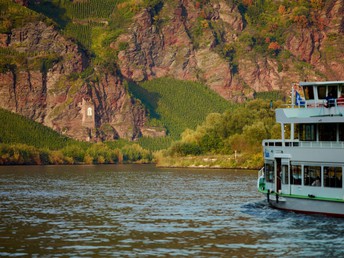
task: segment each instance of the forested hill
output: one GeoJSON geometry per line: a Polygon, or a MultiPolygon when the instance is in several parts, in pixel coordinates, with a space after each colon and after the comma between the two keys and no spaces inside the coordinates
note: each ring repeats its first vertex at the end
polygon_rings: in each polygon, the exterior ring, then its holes
{"type": "MultiPolygon", "coordinates": [[[[248,0],[138,0],[134,1],[112,0],[0,0],[0,94],[1,98],[0,107],[25,116],[30,119],[48,126],[61,134],[85,141],[111,141],[121,138],[133,140],[145,136],[168,135],[177,115],[173,110],[163,111],[171,115],[168,121],[155,112],[161,102],[149,103],[149,99],[139,95],[141,84],[161,78],[160,84],[167,88],[180,89],[173,84],[182,81],[196,81],[205,85],[227,100],[241,102],[254,97],[257,92],[288,91],[292,82],[303,81],[343,79],[344,63],[344,3],[340,0],[300,0],[296,1],[248,0]]],[[[222,109],[199,111],[204,113],[222,112],[222,109]]],[[[160,92],[147,92],[149,96],[159,96],[160,92]]],[[[191,127],[195,128],[198,120],[191,127]]],[[[208,94],[203,91],[198,94],[208,94]]]]}

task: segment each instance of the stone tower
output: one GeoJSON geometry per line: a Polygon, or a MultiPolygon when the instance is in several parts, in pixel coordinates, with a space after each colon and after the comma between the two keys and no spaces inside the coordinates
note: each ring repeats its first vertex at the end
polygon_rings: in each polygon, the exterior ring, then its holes
{"type": "Polygon", "coordinates": [[[84,99],[83,97],[82,102],[81,112],[82,114],[82,126],[86,128],[88,132],[88,135],[86,139],[84,140],[89,141],[90,141],[95,130],[95,111],[93,102],[89,99],[84,99]]]}

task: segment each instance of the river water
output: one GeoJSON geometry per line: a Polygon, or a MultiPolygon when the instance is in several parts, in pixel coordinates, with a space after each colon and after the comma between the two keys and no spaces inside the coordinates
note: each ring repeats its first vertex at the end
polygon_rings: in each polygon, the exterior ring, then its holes
{"type": "Polygon", "coordinates": [[[319,216],[303,215],[275,210],[268,207],[263,197],[256,190],[256,171],[238,170],[171,169],[157,168],[151,165],[109,165],[105,166],[40,166],[0,167],[0,256],[68,257],[73,256],[93,257],[97,256],[108,257],[273,257],[344,257],[344,220],[319,216]]]}

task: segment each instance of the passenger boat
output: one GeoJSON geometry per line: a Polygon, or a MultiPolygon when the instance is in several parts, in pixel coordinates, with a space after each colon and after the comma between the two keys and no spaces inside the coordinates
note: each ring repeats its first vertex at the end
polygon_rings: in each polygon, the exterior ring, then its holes
{"type": "Polygon", "coordinates": [[[329,81],[327,82],[300,82],[298,88],[303,91],[304,99],[293,87],[292,94],[292,104],[288,107],[276,109],[275,114],[276,120],[281,126],[281,139],[275,140],[263,140],[264,167],[258,173],[258,179],[257,183],[258,191],[265,195],[269,204],[275,208],[297,212],[315,214],[321,214],[344,217],[344,198],[343,181],[344,159],[344,81],[329,81]]]}

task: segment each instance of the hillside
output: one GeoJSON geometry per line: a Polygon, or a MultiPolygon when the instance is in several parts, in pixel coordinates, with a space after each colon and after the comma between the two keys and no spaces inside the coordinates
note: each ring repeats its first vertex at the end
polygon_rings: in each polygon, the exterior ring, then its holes
{"type": "Polygon", "coordinates": [[[129,83],[129,91],[137,98],[141,100],[143,104],[147,107],[150,120],[148,124],[152,126],[162,126],[166,128],[168,135],[175,139],[179,138],[181,133],[187,128],[195,129],[197,125],[201,124],[209,113],[218,112],[222,113],[223,112],[230,109],[234,105],[226,101],[205,86],[199,83],[184,81],[180,81],[169,78],[162,78],[138,84],[129,83]]]}
{"type": "Polygon", "coordinates": [[[143,163],[151,162],[153,158],[151,152],[144,149],[137,144],[123,140],[122,141],[110,142],[106,144],[102,143],[88,143],[74,140],[65,136],[59,134],[51,129],[17,114],[15,114],[0,108],[0,165],[21,165],[76,164],[131,163],[136,162],[143,163]]]}
{"type": "Polygon", "coordinates": [[[0,108],[0,121],[2,121],[0,124],[0,143],[11,144],[24,144],[38,148],[45,148],[53,150],[61,149],[69,143],[73,143],[73,140],[59,134],[53,130],[38,123],[32,121],[24,117],[7,111],[0,108]]]}
{"type": "MultiPolygon", "coordinates": [[[[190,106],[183,106],[175,99],[162,95],[161,100],[170,98],[176,107],[166,112],[162,106],[153,111],[154,104],[141,90],[148,90],[150,81],[155,85],[155,79],[170,77],[182,81],[192,81],[204,84],[223,98],[230,101],[241,102],[254,98],[258,93],[276,91],[287,94],[292,82],[303,80],[341,80],[344,69],[344,14],[344,2],[339,0],[315,1],[266,1],[190,0],[186,1],[170,0],[139,0],[135,1],[111,0],[29,0],[0,0],[0,87],[1,107],[43,124],[62,134],[84,141],[112,141],[118,139],[136,140],[149,131],[158,136],[165,128],[169,137],[175,137],[187,127],[194,127],[209,112],[223,112],[209,109],[199,110],[202,115],[190,111],[190,106]]],[[[169,81],[165,94],[174,96],[185,95],[178,86],[179,82],[169,81]]],[[[205,103],[201,87],[195,93],[205,103]]],[[[198,108],[204,106],[189,96],[198,108]]],[[[219,99],[211,102],[213,106],[224,101],[219,99]]]]}

